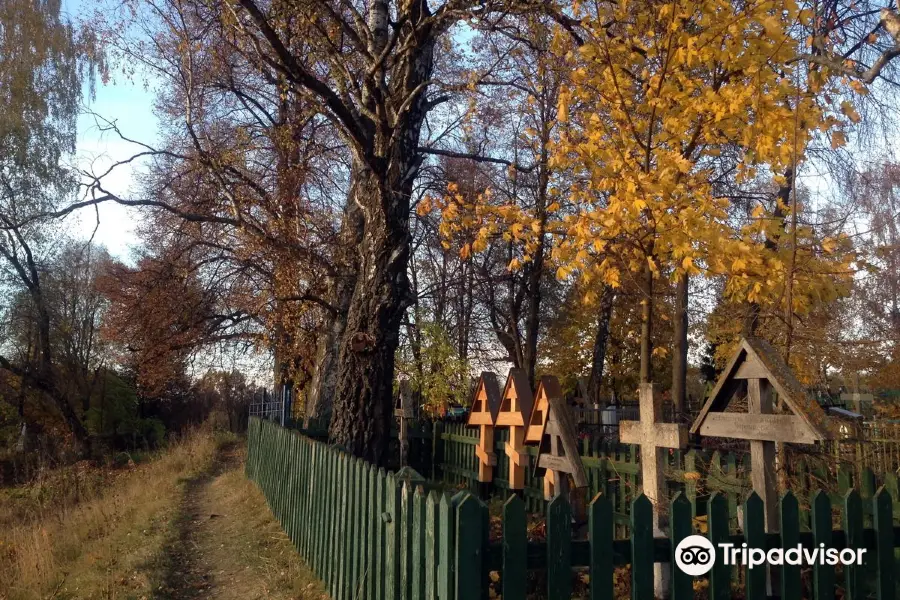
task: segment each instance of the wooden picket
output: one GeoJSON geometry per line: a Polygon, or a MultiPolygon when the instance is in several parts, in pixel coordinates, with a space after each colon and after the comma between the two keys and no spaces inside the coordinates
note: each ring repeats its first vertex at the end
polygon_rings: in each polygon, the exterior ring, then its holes
{"type": "MultiPolygon", "coordinates": [[[[589,502],[587,540],[572,539],[571,508],[563,496],[541,506],[546,512],[546,540],[529,540],[526,528],[531,498],[511,494],[502,505],[500,539],[491,539],[487,505],[466,488],[452,496],[408,468],[398,475],[377,469],[331,446],[254,417],[250,422],[246,475],[256,482],[295,548],[324,582],[334,600],[463,600],[487,598],[489,573],[500,573],[495,591],[507,600],[519,600],[540,595],[552,600],[572,599],[577,572],[588,574],[590,600],[611,600],[622,596],[614,587],[616,569],[631,565],[630,598],[652,600],[655,563],[672,563],[678,542],[697,531],[695,514],[706,514],[705,533],[713,543],[730,542],[737,548],[810,548],[865,549],[867,562],[861,567],[814,564],[806,585],[798,565],[736,569],[718,560],[709,574],[708,598],[730,599],[736,592],[750,600],[766,598],[770,572],[783,597],[834,600],[838,588],[848,600],[858,600],[874,595],[880,600],[895,600],[895,555],[900,529],[894,527],[894,478],[875,490],[875,477],[865,472],[854,482],[852,475],[845,477],[840,498],[805,487],[808,512],[804,517],[798,497],[790,491],[779,500],[779,533],[766,532],[763,502],[754,492],[743,497],[737,511],[731,492],[714,492],[702,507],[689,487],[675,494],[668,511],[667,538],[654,538],[652,504],[643,494],[622,496],[618,485],[609,485],[616,472],[610,467],[606,480],[596,479],[591,482],[602,490],[589,502]],[[530,571],[546,571],[546,591],[529,589],[530,571]],[[615,518],[624,497],[631,505],[625,527],[615,518]],[[834,529],[836,509],[840,516],[841,529],[834,529]],[[740,531],[735,515],[743,514],[740,531]],[[615,536],[617,531],[628,531],[625,538],[615,536]]],[[[694,598],[693,578],[673,568],[670,593],[672,600],[694,598]]],[[[726,477],[733,467],[725,456],[718,463],[726,477]]],[[[627,449],[615,459],[631,465],[627,449]]],[[[689,462],[690,451],[672,460],[689,462]]]]}

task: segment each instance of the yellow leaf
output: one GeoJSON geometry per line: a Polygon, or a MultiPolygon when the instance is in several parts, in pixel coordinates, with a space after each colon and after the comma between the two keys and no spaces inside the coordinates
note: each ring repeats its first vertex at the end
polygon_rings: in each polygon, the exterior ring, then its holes
{"type": "Polygon", "coordinates": [[[561,123],[567,123],[569,116],[569,101],[570,95],[568,89],[563,86],[559,93],[557,121],[561,123]]]}
{"type": "Polygon", "coordinates": [[[831,142],[831,148],[834,149],[840,148],[846,144],[846,136],[842,133],[844,132],[836,131],[832,133],[831,142]]]}
{"type": "Polygon", "coordinates": [[[857,123],[861,120],[859,115],[853,106],[850,102],[845,100],[841,104],[841,112],[849,118],[853,123],[857,123]]]}

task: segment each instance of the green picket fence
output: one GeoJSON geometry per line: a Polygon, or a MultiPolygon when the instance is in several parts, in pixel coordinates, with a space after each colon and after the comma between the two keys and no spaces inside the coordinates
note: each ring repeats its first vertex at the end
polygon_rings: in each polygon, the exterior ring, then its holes
{"type": "MultiPolygon", "coordinates": [[[[737,527],[740,504],[752,488],[748,465],[744,464],[745,457],[731,452],[693,450],[673,450],[668,453],[665,475],[670,498],[681,491],[690,503],[694,517],[705,515],[709,494],[716,492],[724,497],[732,527],[737,527]]],[[[588,481],[588,497],[598,494],[608,497],[613,506],[613,516],[618,536],[626,535],[629,526],[631,506],[640,489],[641,460],[639,446],[615,443],[605,440],[584,438],[579,441],[579,451],[588,481]]],[[[823,459],[809,465],[804,459],[788,465],[789,477],[796,494],[800,498],[801,528],[807,532],[810,527],[810,496],[818,489],[829,489],[833,503],[839,503],[844,493],[856,486],[866,499],[872,498],[878,484],[883,484],[896,502],[900,502],[900,489],[896,472],[889,470],[877,476],[870,469],[835,460],[836,469],[826,469],[823,459]]],[[[460,423],[438,423],[434,423],[433,477],[454,488],[466,489],[476,494],[483,492],[477,480],[477,459],[473,450],[479,440],[479,431],[460,423]]],[[[503,453],[510,432],[499,428],[495,433],[495,452],[497,459],[490,491],[495,495],[509,498],[508,461],[503,453]]],[[[528,468],[522,495],[529,513],[544,513],[548,507],[543,497],[543,481],[528,468]]],[[[537,446],[526,446],[525,451],[535,463],[538,453],[537,446]]],[[[893,509],[900,518],[900,503],[893,509]]]]}
{"type": "MultiPolygon", "coordinates": [[[[250,422],[247,475],[257,482],[290,539],[336,600],[467,600],[487,598],[491,585],[506,600],[544,597],[553,600],[570,600],[576,592],[593,600],[629,597],[638,600],[653,599],[654,563],[672,563],[677,542],[694,532],[694,506],[684,493],[676,494],[669,508],[669,538],[653,538],[652,504],[642,494],[635,497],[629,510],[629,539],[616,539],[613,499],[598,494],[589,505],[587,540],[572,540],[572,514],[566,499],[556,498],[547,505],[545,540],[528,540],[526,505],[517,495],[505,500],[500,518],[502,538],[491,539],[488,506],[466,490],[451,496],[408,469],[390,474],[325,444],[256,418],[250,422]],[[630,566],[628,591],[616,586],[616,569],[630,566]],[[580,575],[587,575],[587,590],[575,590],[580,575]]],[[[838,587],[844,599],[895,599],[895,555],[900,529],[893,526],[893,503],[889,492],[883,487],[866,500],[855,490],[848,490],[836,507],[830,495],[817,491],[810,498],[810,531],[803,531],[799,498],[789,492],[780,501],[780,533],[765,533],[762,501],[753,493],[743,503],[743,532],[735,534],[725,494],[713,493],[707,504],[707,534],[710,540],[764,549],[797,547],[866,548],[866,564],[862,567],[814,566],[805,578],[799,566],[783,566],[778,577],[782,598],[835,599],[838,587]],[[835,515],[840,515],[841,529],[834,529],[835,515]]],[[[719,561],[708,576],[708,598],[720,600],[740,595],[752,600],[766,598],[766,570],[730,567],[719,561]]],[[[674,600],[694,598],[693,579],[673,568],[670,593],[674,600]]]]}
{"type": "MultiPolygon", "coordinates": [[[[809,497],[816,489],[827,489],[836,504],[847,490],[853,487],[860,488],[864,498],[870,498],[879,484],[883,484],[899,503],[900,491],[896,474],[900,466],[900,436],[900,424],[869,424],[864,442],[850,439],[827,442],[820,447],[821,455],[816,459],[790,461],[786,467],[792,486],[801,502],[801,522],[804,529],[809,530],[809,497]]],[[[689,498],[695,516],[704,516],[709,493],[717,492],[725,496],[732,524],[736,527],[741,501],[752,488],[746,454],[692,449],[670,451],[665,473],[670,497],[681,491],[689,498]]],[[[478,468],[474,448],[478,443],[479,430],[459,422],[435,421],[412,421],[407,428],[410,441],[409,464],[419,472],[452,488],[468,490],[477,495],[484,492],[477,479],[478,468]]],[[[602,492],[613,504],[617,535],[627,534],[631,504],[640,489],[640,451],[638,446],[617,443],[603,437],[586,436],[579,440],[579,453],[589,482],[589,497],[602,492]]],[[[509,437],[509,429],[495,429],[495,453],[498,459],[490,489],[491,494],[506,497],[512,494],[508,482],[508,463],[503,453],[509,437]]],[[[547,507],[543,494],[543,481],[528,468],[522,495],[529,513],[544,513],[547,507]]],[[[315,419],[307,429],[298,429],[305,435],[324,441],[327,437],[327,420],[315,419]]],[[[388,465],[397,468],[397,427],[394,421],[388,455],[394,461],[388,465]]],[[[537,457],[538,447],[526,446],[525,453],[537,457]]],[[[893,512],[900,517],[900,503],[893,512]]],[[[288,426],[299,427],[303,423],[297,422],[288,426]]]]}

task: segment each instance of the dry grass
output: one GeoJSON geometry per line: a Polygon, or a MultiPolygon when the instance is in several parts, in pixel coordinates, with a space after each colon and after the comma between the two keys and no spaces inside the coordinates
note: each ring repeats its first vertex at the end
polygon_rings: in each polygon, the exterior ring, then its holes
{"type": "MultiPolygon", "coordinates": [[[[212,598],[243,600],[259,598],[313,600],[328,599],[321,584],[303,563],[267,507],[261,492],[243,474],[244,449],[237,439],[201,430],[173,445],[157,459],[121,472],[87,475],[91,482],[99,476],[106,485],[91,487],[89,492],[53,491],[49,496],[33,489],[6,490],[4,497],[17,505],[0,508],[5,527],[0,528],[0,600],[29,600],[41,598],[167,599],[212,598]]],[[[58,482],[71,482],[71,474],[54,474],[58,482]]],[[[35,485],[50,486],[47,481],[35,485]]]]}
{"type": "Polygon", "coordinates": [[[246,600],[254,598],[316,600],[328,598],[320,582],[303,562],[278,523],[271,514],[259,489],[243,473],[243,456],[239,456],[233,466],[211,482],[199,503],[199,518],[203,524],[195,534],[196,548],[202,549],[197,558],[201,568],[210,574],[210,597],[225,600],[246,600]]]}
{"type": "MultiPolygon", "coordinates": [[[[168,521],[177,510],[180,499],[180,482],[208,468],[215,454],[217,442],[210,431],[199,431],[173,444],[158,459],[104,480],[108,487],[75,496],[66,491],[57,494],[59,501],[37,504],[38,509],[22,511],[21,507],[2,511],[7,521],[0,533],[0,592],[0,598],[11,600],[54,597],[141,597],[150,587],[151,575],[145,567],[164,544],[167,536],[168,521]],[[18,524],[8,521],[20,517],[18,524]]],[[[7,501],[15,502],[7,492],[7,501]]]]}

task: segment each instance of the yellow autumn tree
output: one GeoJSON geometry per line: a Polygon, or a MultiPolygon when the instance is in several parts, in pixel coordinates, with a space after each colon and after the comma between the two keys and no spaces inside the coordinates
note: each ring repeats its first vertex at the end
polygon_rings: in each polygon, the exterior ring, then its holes
{"type": "MultiPolygon", "coordinates": [[[[761,170],[782,173],[801,162],[807,144],[817,133],[832,133],[840,144],[842,118],[822,102],[818,93],[828,74],[807,72],[797,59],[803,44],[796,32],[813,16],[791,0],[760,0],[744,3],[716,0],[677,2],[622,2],[598,5],[597,12],[579,14],[587,32],[586,42],[574,51],[563,33],[558,34],[556,47],[572,64],[571,86],[561,95],[560,120],[567,121],[551,164],[574,173],[576,182],[560,201],[555,228],[559,238],[553,256],[560,264],[560,277],[577,270],[582,277],[618,287],[623,276],[637,276],[644,285],[642,380],[649,378],[652,287],[654,278],[699,273],[729,275],[726,292],[731,298],[763,303],[783,282],[783,257],[763,243],[782,223],[758,204],[747,227],[736,227],[729,213],[730,201],[716,191],[723,178],[740,185],[758,177],[761,170]]],[[[810,262],[838,248],[840,240],[818,241],[797,227],[796,234],[806,242],[810,262]]],[[[832,267],[807,266],[807,273],[827,272],[822,279],[809,278],[807,291],[820,296],[833,286],[832,267]]],[[[807,296],[799,293],[793,302],[807,302],[807,296]]]]}
{"type": "MultiPolygon", "coordinates": [[[[664,276],[677,280],[692,274],[725,277],[725,296],[731,301],[770,305],[785,303],[801,313],[819,302],[828,302],[848,290],[853,247],[840,233],[826,238],[793,217],[803,210],[791,193],[771,204],[750,203],[741,217],[722,186],[751,188],[768,198],[793,184],[783,174],[796,172],[812,139],[826,136],[834,147],[845,143],[844,126],[859,119],[849,101],[834,101],[828,94],[833,77],[826,66],[811,68],[802,60],[813,15],[792,0],[665,2],[627,1],[575,6],[578,44],[572,44],[571,29],[559,28],[552,49],[568,66],[569,78],[559,95],[559,138],[553,145],[549,165],[566,184],[553,188],[544,222],[516,206],[494,203],[489,191],[472,197],[452,187],[437,203],[443,212],[442,234],[469,232],[472,242],[462,247],[465,254],[483,249],[489,237],[499,233],[528,252],[545,232],[553,237],[552,257],[559,279],[578,278],[590,303],[605,285],[617,288],[628,278],[642,290],[641,381],[650,378],[654,281],[664,276]]],[[[520,267],[518,258],[509,267],[520,267]]]]}

